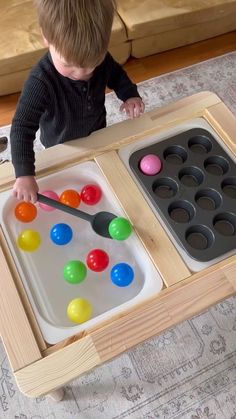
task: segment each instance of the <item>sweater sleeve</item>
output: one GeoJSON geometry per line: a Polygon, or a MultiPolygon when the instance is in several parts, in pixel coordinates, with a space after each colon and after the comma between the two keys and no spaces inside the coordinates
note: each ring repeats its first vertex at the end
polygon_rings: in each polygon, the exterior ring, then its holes
{"type": "Polygon", "coordinates": [[[108,62],[108,82],[107,84],[109,88],[114,90],[117,96],[120,100],[125,101],[132,97],[140,97],[137,88],[136,84],[132,83],[127,74],[120,64],[119,65],[108,52],[106,58],[108,62]]]}
{"type": "Polygon", "coordinates": [[[35,165],[34,142],[36,133],[39,127],[39,123],[41,116],[45,110],[46,100],[47,94],[45,85],[42,80],[32,75],[30,75],[23,88],[12,123],[10,135],[12,161],[15,171],[15,177],[35,175],[35,165]]]}

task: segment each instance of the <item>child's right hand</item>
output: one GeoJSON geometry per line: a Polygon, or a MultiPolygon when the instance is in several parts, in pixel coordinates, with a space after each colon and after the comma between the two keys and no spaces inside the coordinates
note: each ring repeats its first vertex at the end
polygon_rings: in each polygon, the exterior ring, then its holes
{"type": "Polygon", "coordinates": [[[15,183],[13,187],[13,196],[20,200],[23,200],[27,202],[32,201],[30,202],[35,203],[37,200],[37,193],[39,190],[38,185],[36,181],[34,176],[22,176],[17,178],[15,183]]]}

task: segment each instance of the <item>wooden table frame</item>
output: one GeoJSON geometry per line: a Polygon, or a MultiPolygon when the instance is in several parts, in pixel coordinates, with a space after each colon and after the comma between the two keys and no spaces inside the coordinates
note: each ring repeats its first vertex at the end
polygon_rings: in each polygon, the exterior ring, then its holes
{"type": "MultiPolygon", "coordinates": [[[[72,141],[37,153],[37,170],[38,178],[63,168],[72,166],[80,162],[93,159],[99,166],[152,260],[161,275],[165,285],[158,295],[110,319],[50,347],[44,340],[15,265],[1,226],[0,231],[0,333],[20,390],[27,395],[33,397],[52,393],[60,398],[58,390],[66,383],[137,344],[191,317],[224,299],[236,293],[236,254],[198,273],[191,273],[151,210],[117,153],[121,147],[149,135],[158,134],[179,124],[200,117],[204,118],[214,129],[232,152],[236,155],[236,119],[228,109],[216,95],[210,92],[202,92],[146,114],[134,121],[128,120],[92,134],[89,138],[72,141]],[[147,232],[146,225],[153,226],[147,232]],[[139,217],[140,213],[145,213],[145,217],[139,217]]],[[[0,167],[0,191],[6,190],[12,187],[14,180],[13,165],[6,163],[0,167]]]]}

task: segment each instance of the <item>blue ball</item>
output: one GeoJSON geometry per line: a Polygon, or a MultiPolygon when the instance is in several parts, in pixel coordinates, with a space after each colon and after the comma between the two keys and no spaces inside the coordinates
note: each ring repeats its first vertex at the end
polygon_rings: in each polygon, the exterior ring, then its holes
{"type": "Polygon", "coordinates": [[[73,234],[71,227],[69,225],[62,223],[58,223],[60,224],[55,224],[52,228],[50,232],[50,237],[53,242],[58,245],[65,245],[71,241],[73,234]]]}
{"type": "Polygon", "coordinates": [[[119,263],[115,265],[114,265],[110,273],[111,281],[116,285],[120,287],[125,287],[129,285],[130,285],[133,280],[134,276],[134,272],[130,265],[126,263],[119,263]]]}

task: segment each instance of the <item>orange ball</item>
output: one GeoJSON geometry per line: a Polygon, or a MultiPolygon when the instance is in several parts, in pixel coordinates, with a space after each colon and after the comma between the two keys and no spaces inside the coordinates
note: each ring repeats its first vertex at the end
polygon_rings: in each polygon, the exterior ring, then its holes
{"type": "Polygon", "coordinates": [[[79,194],[76,190],[68,189],[61,193],[60,198],[59,197],[60,202],[71,207],[76,208],[78,207],[81,201],[80,195],[79,194]]]}
{"type": "Polygon", "coordinates": [[[37,209],[35,205],[33,203],[29,202],[23,202],[25,201],[21,202],[15,207],[15,215],[16,217],[19,221],[27,223],[32,221],[36,218],[37,214],[37,209]]]}

